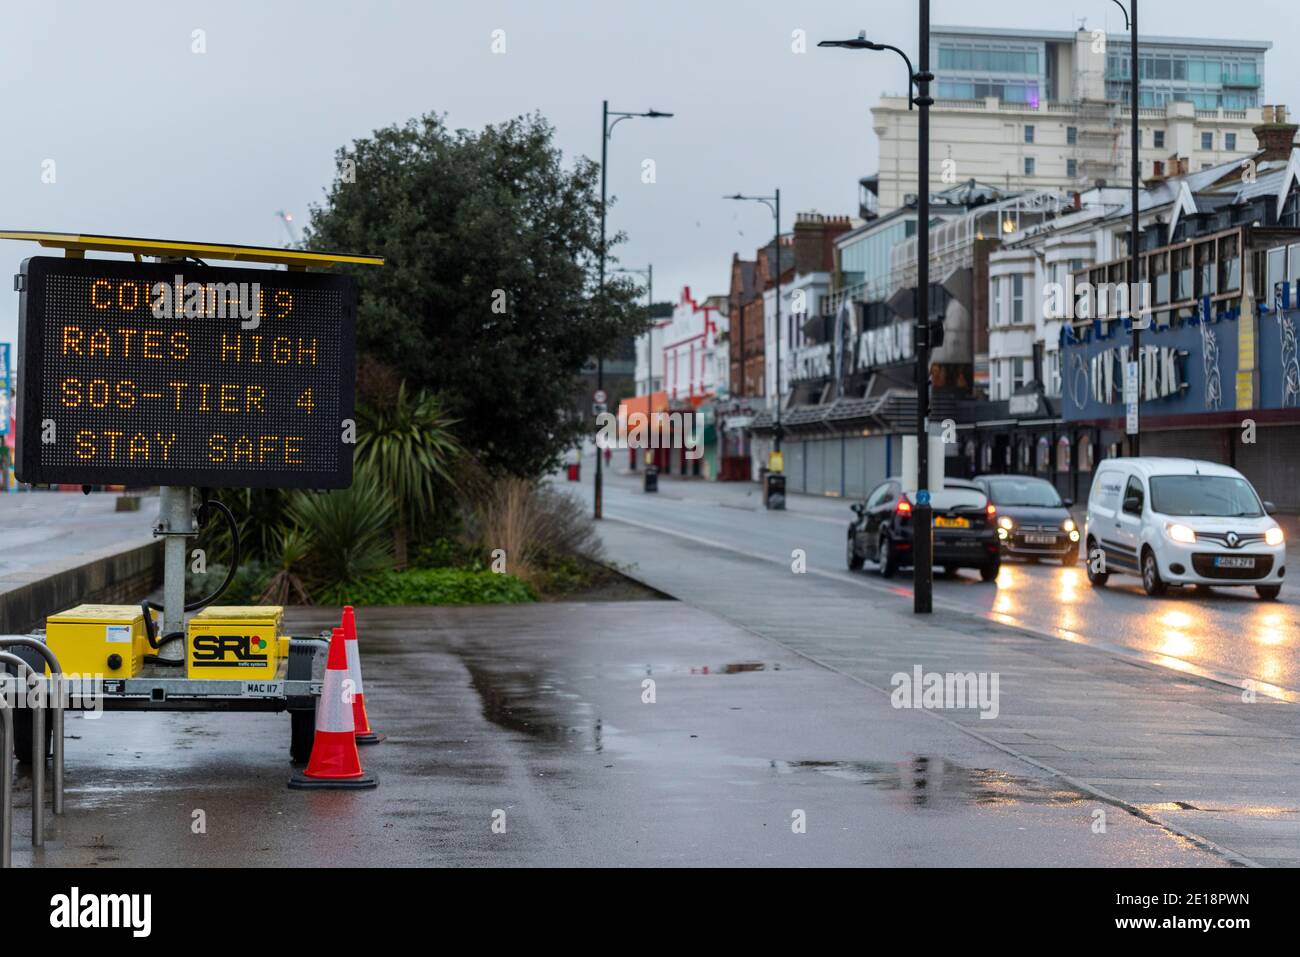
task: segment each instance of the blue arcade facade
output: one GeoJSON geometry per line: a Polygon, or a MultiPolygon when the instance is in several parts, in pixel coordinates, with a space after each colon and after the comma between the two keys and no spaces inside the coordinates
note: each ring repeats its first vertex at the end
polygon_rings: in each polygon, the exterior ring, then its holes
{"type": "MultiPolygon", "coordinates": [[[[1195,457],[1230,464],[1249,476],[1264,497],[1289,510],[1300,509],[1300,234],[1287,217],[1267,217],[1272,225],[1260,226],[1264,212],[1249,204],[1196,215],[1176,228],[1173,241],[1157,245],[1145,236],[1141,279],[1149,292],[1141,338],[1139,401],[1143,454],[1195,457]]],[[[1100,458],[1125,454],[1125,367],[1131,356],[1131,319],[1076,317],[1061,330],[1061,430],[1074,446],[1087,448],[1086,471],[1100,458]]],[[[1100,316],[1115,315],[1115,284],[1127,282],[1127,263],[1115,260],[1079,272],[1074,279],[1093,299],[1079,311],[1100,316]]],[[[1088,475],[1075,475],[1076,497],[1086,497],[1088,475]]],[[[1294,186],[1282,209],[1292,215],[1295,205],[1294,186]]]]}

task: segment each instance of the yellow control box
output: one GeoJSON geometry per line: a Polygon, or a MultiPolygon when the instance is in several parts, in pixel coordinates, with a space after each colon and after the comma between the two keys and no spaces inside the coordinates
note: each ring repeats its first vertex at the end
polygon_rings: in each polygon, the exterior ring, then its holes
{"type": "Polygon", "coordinates": [[[56,656],[65,674],[94,675],[122,678],[134,677],[140,673],[144,655],[152,650],[148,645],[144,623],[144,612],[139,605],[87,605],[78,606],[48,618],[46,622],[46,642],[56,656]]]}
{"type": "Polygon", "coordinates": [[[187,632],[186,676],[192,679],[225,679],[254,680],[275,678],[280,658],[287,654],[280,640],[283,611],[281,606],[213,606],[202,610],[189,621],[187,632]]]}

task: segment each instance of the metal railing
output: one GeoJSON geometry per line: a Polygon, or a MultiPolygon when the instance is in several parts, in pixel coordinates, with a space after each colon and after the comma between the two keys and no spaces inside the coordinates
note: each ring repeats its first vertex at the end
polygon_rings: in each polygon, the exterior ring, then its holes
{"type": "MultiPolygon", "coordinates": [[[[12,647],[28,647],[37,651],[45,660],[50,672],[50,706],[52,710],[53,762],[53,814],[62,816],[64,809],[64,713],[62,694],[64,686],[63,675],[57,656],[45,643],[30,637],[11,637],[0,637],[0,649],[12,647]]],[[[40,753],[42,764],[44,757],[43,741],[40,753]]]]}
{"type": "MultiPolygon", "coordinates": [[[[45,716],[43,707],[32,707],[32,737],[33,759],[31,767],[32,781],[32,847],[44,846],[44,814],[45,716]]],[[[37,678],[36,685],[45,679],[36,673],[26,661],[13,653],[0,651],[0,664],[12,665],[19,669],[19,679],[25,676],[37,678]]],[[[7,792],[11,792],[11,747],[5,750],[3,757],[7,773],[6,778],[7,792]]],[[[12,804],[11,799],[6,801],[8,809],[3,827],[11,835],[12,804]]],[[[11,728],[8,737],[12,746],[11,728]]],[[[29,691],[33,684],[29,681],[28,685],[29,691]]]]}
{"type": "Polygon", "coordinates": [[[3,727],[0,737],[0,869],[9,869],[12,865],[12,781],[14,773],[13,761],[14,735],[12,710],[0,695],[0,717],[3,727]]]}

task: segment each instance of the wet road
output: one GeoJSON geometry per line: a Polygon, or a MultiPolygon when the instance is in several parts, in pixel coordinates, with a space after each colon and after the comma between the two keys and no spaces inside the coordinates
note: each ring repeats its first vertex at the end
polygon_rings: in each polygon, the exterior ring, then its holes
{"type": "MultiPolygon", "coordinates": [[[[290,792],[287,718],[282,715],[113,713],[69,719],[67,815],[51,823],[43,851],[29,848],[29,778],[20,778],[15,817],[15,865],[154,866],[640,865],[825,866],[839,865],[1223,866],[1224,856],[1079,791],[930,715],[891,707],[888,696],[678,601],[362,610],[358,612],[370,720],[389,740],[360,752],[367,769],[380,777],[376,791],[290,792]],[[1104,835],[1093,829],[1099,812],[1108,812],[1104,835]]],[[[293,610],[287,618],[301,635],[333,622],[316,610],[293,610]]]]}
{"type": "MultiPolygon", "coordinates": [[[[1105,589],[1093,589],[1082,568],[1007,561],[995,585],[981,583],[974,572],[964,571],[952,579],[936,578],[935,606],[956,608],[1060,638],[1120,651],[1176,670],[1241,685],[1250,680],[1260,693],[1300,702],[1300,593],[1284,588],[1280,602],[1261,602],[1252,589],[1173,590],[1161,600],[1146,597],[1137,578],[1116,575],[1105,589]]],[[[789,565],[795,548],[806,552],[809,572],[852,578],[865,586],[883,590],[911,602],[910,569],[894,580],[883,580],[870,562],[862,573],[850,573],[845,566],[845,535],[850,514],[848,501],[791,496],[787,512],[763,511],[755,485],[661,480],[659,496],[642,493],[639,478],[616,474],[606,480],[605,515],[789,565]]],[[[590,501],[590,480],[565,488],[590,501]]]]}

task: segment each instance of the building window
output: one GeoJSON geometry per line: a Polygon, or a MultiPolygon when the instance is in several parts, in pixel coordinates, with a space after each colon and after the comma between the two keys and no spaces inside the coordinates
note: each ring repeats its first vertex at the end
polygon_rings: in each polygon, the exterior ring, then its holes
{"type": "Polygon", "coordinates": [[[995,278],[991,280],[992,292],[992,325],[999,326],[1006,324],[1003,311],[1002,278],[995,278]]]}
{"type": "Polygon", "coordinates": [[[1077,145],[1077,128],[1073,126],[1069,126],[1066,131],[1067,145],[1077,145]]]}
{"type": "Polygon", "coordinates": [[[1024,142],[1027,144],[1033,144],[1035,141],[1035,127],[1031,124],[1026,124],[1024,128],[1024,142]]]}
{"type": "Polygon", "coordinates": [[[1077,178],[1077,162],[1073,159],[1067,159],[1066,164],[1066,174],[1067,178],[1072,180],[1077,178]]]}
{"type": "Polygon", "coordinates": [[[1078,468],[1081,473],[1091,472],[1093,469],[1093,448],[1091,440],[1088,436],[1081,436],[1078,441],[1078,468]]]}
{"type": "Polygon", "coordinates": [[[1035,173],[1035,159],[1032,157],[1026,157],[1024,160],[1024,174],[1027,176],[1033,176],[1035,173]]]}
{"type": "Polygon", "coordinates": [[[1016,325],[1025,322],[1024,281],[1023,275],[1014,275],[1012,279],[1012,313],[1011,322],[1016,325]]]}
{"type": "Polygon", "coordinates": [[[1051,448],[1051,444],[1046,436],[1040,436],[1037,443],[1036,456],[1036,471],[1040,473],[1045,473],[1049,471],[1051,448]]]}
{"type": "Polygon", "coordinates": [[[1203,132],[1201,135],[1201,149],[1205,151],[1210,151],[1214,149],[1214,134],[1211,132],[1203,132]]]}
{"type": "Polygon", "coordinates": [[[1044,392],[1050,397],[1059,398],[1061,394],[1061,353],[1059,349],[1046,354],[1044,361],[1045,370],[1044,377],[1044,392]]]}
{"type": "Polygon", "coordinates": [[[1225,150],[1230,151],[1235,151],[1237,148],[1237,137],[1236,133],[1225,133],[1225,150]]]}
{"type": "Polygon", "coordinates": [[[1033,358],[1021,357],[1012,360],[1012,374],[1011,393],[1033,381],[1033,358]]]}
{"type": "Polygon", "coordinates": [[[1057,446],[1057,458],[1056,467],[1058,473],[1069,473],[1071,468],[1071,444],[1068,437],[1063,436],[1058,439],[1057,446]]]}
{"type": "Polygon", "coordinates": [[[1153,147],[1157,149],[1163,149],[1165,145],[1165,131],[1161,130],[1155,130],[1153,133],[1153,147]]]}

